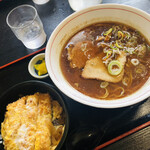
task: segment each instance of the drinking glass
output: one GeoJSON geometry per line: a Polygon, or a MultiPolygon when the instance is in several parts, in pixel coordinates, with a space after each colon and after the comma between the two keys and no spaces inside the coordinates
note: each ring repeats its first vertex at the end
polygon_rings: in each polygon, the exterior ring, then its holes
{"type": "Polygon", "coordinates": [[[21,5],[11,10],[7,16],[6,21],[8,25],[14,33],[18,39],[22,41],[25,46],[30,49],[35,49],[40,47],[45,43],[46,39],[46,35],[43,28],[43,25],[38,15],[37,11],[33,6],[29,5],[21,5]]]}

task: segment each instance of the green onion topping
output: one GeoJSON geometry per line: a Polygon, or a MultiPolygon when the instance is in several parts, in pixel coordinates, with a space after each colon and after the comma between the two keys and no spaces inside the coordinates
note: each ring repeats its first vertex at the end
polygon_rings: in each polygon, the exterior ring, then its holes
{"type": "Polygon", "coordinates": [[[108,65],[108,70],[109,74],[114,75],[119,75],[121,72],[123,68],[123,67],[119,61],[117,60],[112,60],[108,65]]]}
{"type": "Polygon", "coordinates": [[[106,34],[106,36],[110,34],[111,33],[113,29],[111,27],[109,30],[104,33],[105,36],[106,34]]]}
{"type": "Polygon", "coordinates": [[[106,82],[101,82],[100,87],[102,88],[106,88],[109,84],[109,83],[105,81],[106,82]]]}
{"type": "Polygon", "coordinates": [[[124,36],[123,32],[119,31],[118,32],[118,38],[122,40],[124,36]]]}
{"type": "Polygon", "coordinates": [[[116,42],[116,46],[121,49],[123,48],[123,47],[119,45],[117,39],[116,42]]]}

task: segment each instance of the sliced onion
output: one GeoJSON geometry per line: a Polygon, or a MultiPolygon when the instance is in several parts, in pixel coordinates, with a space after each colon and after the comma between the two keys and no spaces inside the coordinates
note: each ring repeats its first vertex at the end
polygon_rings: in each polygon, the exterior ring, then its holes
{"type": "Polygon", "coordinates": [[[128,39],[132,36],[131,35],[129,32],[125,31],[122,32],[124,33],[126,38],[128,39]]]}
{"type": "Polygon", "coordinates": [[[137,59],[131,59],[131,63],[135,66],[137,66],[139,64],[139,60],[137,59]]]}
{"type": "Polygon", "coordinates": [[[134,46],[132,47],[137,46],[138,41],[137,43],[137,37],[136,36],[132,36],[132,38],[131,36],[128,42],[130,43],[126,43],[130,45],[128,46],[134,46]]]}
{"type": "Polygon", "coordinates": [[[125,53],[134,54],[135,52],[135,48],[131,47],[128,47],[125,51],[127,52],[125,53]]]}
{"type": "Polygon", "coordinates": [[[106,88],[109,84],[109,83],[105,81],[106,82],[101,82],[100,87],[102,88],[106,88]]]}
{"type": "Polygon", "coordinates": [[[145,56],[146,52],[146,46],[143,44],[139,45],[138,45],[137,49],[138,53],[139,54],[137,54],[139,58],[143,58],[145,56]]]}
{"type": "Polygon", "coordinates": [[[105,37],[103,36],[97,36],[96,39],[96,41],[101,41],[105,39],[105,37]]]}

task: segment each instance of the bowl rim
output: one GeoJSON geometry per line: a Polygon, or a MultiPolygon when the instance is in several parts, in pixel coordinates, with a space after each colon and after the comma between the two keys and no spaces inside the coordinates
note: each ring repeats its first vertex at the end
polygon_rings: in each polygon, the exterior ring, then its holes
{"type": "MultiPolygon", "coordinates": [[[[94,100],[90,102],[83,99],[82,99],[73,93],[66,91],[67,87],[66,89],[60,82],[56,80],[55,73],[53,73],[53,69],[51,70],[50,62],[49,57],[50,59],[50,49],[51,49],[53,45],[52,45],[55,40],[56,36],[58,35],[60,30],[69,22],[80,15],[81,13],[83,14],[91,10],[92,11],[96,10],[100,8],[109,8],[113,9],[116,8],[119,10],[125,10],[141,17],[145,19],[150,22],[150,15],[146,12],[138,8],[135,8],[135,7],[122,4],[115,4],[110,3],[108,4],[101,4],[87,8],[84,9],[73,13],[63,20],[55,29],[51,35],[47,43],[46,48],[46,53],[45,57],[46,59],[46,63],[49,75],[52,80],[57,87],[66,95],[72,99],[78,102],[86,105],[95,107],[100,108],[118,108],[130,106],[134,104],[138,103],[144,100],[150,96],[150,89],[147,90],[144,94],[139,96],[140,97],[135,97],[138,99],[132,99],[132,101],[124,101],[121,103],[119,103],[120,99],[115,100],[111,100],[107,102],[107,100],[100,100],[93,98],[91,98],[94,100]],[[95,101],[100,101],[103,103],[98,103],[95,101]]],[[[85,95],[81,97],[83,97],[87,99],[89,98],[90,99],[91,97],[85,95]]],[[[78,92],[75,88],[77,94],[81,92],[78,92]]],[[[67,82],[64,76],[65,82],[69,83],[67,82]]],[[[123,101],[125,98],[123,99],[122,97],[123,101]]]]}
{"type": "MultiPolygon", "coordinates": [[[[59,99],[61,102],[63,109],[63,110],[65,113],[65,126],[63,135],[59,143],[56,147],[56,150],[59,150],[61,148],[65,141],[69,130],[70,119],[68,109],[68,107],[65,101],[64,102],[65,97],[61,94],[60,93],[57,88],[58,87],[56,87],[51,84],[47,83],[43,81],[33,80],[27,80],[29,81],[24,81],[16,84],[7,89],[6,91],[1,94],[3,95],[0,95],[0,99],[2,99],[6,94],[15,89],[20,87],[21,86],[27,86],[25,85],[30,86],[32,83],[32,85],[37,84],[41,85],[42,86],[46,87],[46,89],[49,89],[55,93],[59,98],[59,99]]],[[[4,103],[3,100],[2,103],[4,103]]]]}

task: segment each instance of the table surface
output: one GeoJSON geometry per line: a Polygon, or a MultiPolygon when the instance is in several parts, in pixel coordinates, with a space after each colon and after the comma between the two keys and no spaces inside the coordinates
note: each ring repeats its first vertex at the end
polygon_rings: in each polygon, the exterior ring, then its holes
{"type": "MultiPolygon", "coordinates": [[[[35,6],[43,23],[44,28],[48,39],[55,28],[62,20],[74,12],[70,7],[67,0],[50,0],[50,2],[44,5],[36,5],[30,0],[26,0],[22,1],[18,0],[4,0],[0,2],[0,46],[1,44],[0,53],[0,95],[10,87],[16,84],[24,81],[33,80],[39,80],[34,78],[29,74],[28,69],[28,64],[32,57],[37,53],[44,52],[44,48],[46,44],[38,49],[32,50],[25,48],[21,42],[14,35],[6,23],[6,17],[9,11],[16,6],[23,4],[30,4],[35,6]],[[17,62],[7,66],[10,63],[15,61],[17,62]]],[[[89,131],[95,128],[99,130],[102,137],[98,139],[98,135],[94,137],[91,141],[87,142],[88,140],[82,143],[84,145],[77,148],[75,147],[71,149],[84,150],[92,149],[96,146],[106,142],[136,127],[149,121],[150,117],[150,99],[147,99],[142,102],[135,105],[129,107],[113,109],[109,109],[95,108],[81,104],[69,98],[61,93],[64,97],[64,101],[66,102],[68,108],[70,119],[70,125],[68,135],[62,148],[62,150],[67,148],[67,146],[70,141],[72,133],[79,131],[82,133],[87,127],[89,131]]],[[[148,141],[150,140],[150,127],[147,127],[115,143],[108,146],[104,149],[108,150],[115,149],[125,150],[132,149],[141,150],[146,150],[150,149],[150,145],[148,141]]],[[[103,3],[117,3],[124,4],[136,7],[150,13],[150,1],[148,0],[109,0],[103,0],[103,3]]],[[[50,78],[40,80],[50,84],[54,85],[50,78]]]]}

